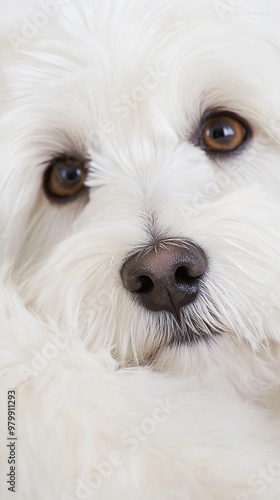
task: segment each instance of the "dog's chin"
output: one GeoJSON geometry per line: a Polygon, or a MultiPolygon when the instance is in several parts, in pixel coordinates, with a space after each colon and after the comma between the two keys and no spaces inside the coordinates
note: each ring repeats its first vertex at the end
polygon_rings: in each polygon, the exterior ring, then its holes
{"type": "Polygon", "coordinates": [[[174,329],[167,347],[176,347],[180,348],[182,346],[193,347],[199,344],[204,343],[210,343],[213,339],[219,337],[220,333],[213,330],[206,333],[205,331],[199,329],[199,327],[196,329],[190,328],[186,325],[181,326],[177,325],[174,329]]]}
{"type": "Polygon", "coordinates": [[[163,317],[158,318],[157,331],[160,332],[159,336],[163,339],[168,339],[162,342],[166,347],[178,347],[185,346],[191,348],[205,342],[207,344],[213,340],[222,335],[228,330],[225,325],[221,323],[217,314],[213,312],[215,308],[209,299],[207,302],[212,305],[212,310],[208,309],[207,314],[208,318],[204,317],[203,310],[199,315],[199,299],[198,301],[198,306],[194,309],[189,310],[186,308],[182,310],[179,318],[175,318],[171,313],[164,313],[163,317]],[[165,332],[164,336],[162,332],[165,332]]]}
{"type": "Polygon", "coordinates": [[[204,329],[200,322],[190,324],[183,322],[180,324],[176,323],[171,334],[170,339],[168,343],[168,347],[176,347],[178,348],[183,347],[192,348],[203,344],[207,345],[217,338],[222,335],[221,329],[216,330],[207,325],[206,324],[204,329]]]}
{"type": "MultiPolygon", "coordinates": [[[[220,324],[216,327],[201,319],[190,318],[187,314],[182,314],[180,323],[169,313],[162,313],[158,318],[151,331],[153,332],[152,337],[147,339],[147,343],[143,349],[137,349],[142,351],[143,356],[141,359],[137,358],[137,364],[152,364],[156,363],[158,358],[160,358],[164,352],[177,352],[181,350],[182,352],[196,350],[201,348],[206,349],[211,348],[211,344],[215,342],[224,335],[228,335],[228,329],[220,324]]],[[[131,360],[129,362],[134,363],[131,360]]]]}

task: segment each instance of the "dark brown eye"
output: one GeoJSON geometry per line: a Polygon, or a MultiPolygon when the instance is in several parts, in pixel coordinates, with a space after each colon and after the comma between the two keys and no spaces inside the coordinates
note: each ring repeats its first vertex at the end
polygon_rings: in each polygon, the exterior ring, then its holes
{"type": "Polygon", "coordinates": [[[85,188],[85,182],[88,171],[86,162],[73,157],[61,156],[54,159],[51,163],[45,174],[44,183],[44,187],[47,194],[52,198],[56,198],[62,201],[73,198],[85,188]]]}
{"type": "Polygon", "coordinates": [[[209,118],[205,121],[202,132],[201,141],[201,145],[206,151],[219,152],[228,152],[238,149],[245,141],[248,134],[248,130],[244,123],[236,117],[225,114],[220,114],[209,118]]]}

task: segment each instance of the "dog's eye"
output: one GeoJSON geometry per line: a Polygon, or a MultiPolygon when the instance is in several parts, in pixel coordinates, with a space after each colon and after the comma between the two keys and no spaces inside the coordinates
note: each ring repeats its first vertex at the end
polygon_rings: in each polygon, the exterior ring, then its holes
{"type": "Polygon", "coordinates": [[[220,114],[208,118],[205,122],[203,126],[201,138],[201,146],[206,151],[219,153],[220,152],[230,152],[240,147],[246,140],[248,131],[246,126],[239,118],[224,114],[220,114]]]}
{"type": "Polygon", "coordinates": [[[44,187],[47,194],[52,198],[56,198],[62,201],[72,198],[82,191],[85,187],[85,182],[88,171],[87,166],[85,161],[78,160],[73,157],[62,156],[53,160],[46,171],[44,181],[44,187]]]}

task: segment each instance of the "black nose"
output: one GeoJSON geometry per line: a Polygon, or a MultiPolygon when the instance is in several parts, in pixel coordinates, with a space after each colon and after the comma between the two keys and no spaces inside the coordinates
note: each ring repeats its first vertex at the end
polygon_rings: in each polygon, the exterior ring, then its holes
{"type": "Polygon", "coordinates": [[[134,255],[126,261],[122,269],[121,274],[123,283],[126,289],[137,297],[146,309],[154,311],[170,311],[178,320],[180,317],[180,309],[196,300],[199,291],[200,279],[206,270],[207,266],[207,260],[204,251],[193,243],[185,241],[183,245],[181,241],[179,246],[174,243],[163,243],[158,247],[152,250],[142,251],[134,255]]]}

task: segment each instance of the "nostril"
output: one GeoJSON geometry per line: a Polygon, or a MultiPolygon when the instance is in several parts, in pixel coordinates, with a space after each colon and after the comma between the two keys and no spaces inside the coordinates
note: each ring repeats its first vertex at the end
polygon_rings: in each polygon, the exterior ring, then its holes
{"type": "Polygon", "coordinates": [[[188,269],[184,266],[180,266],[176,271],[175,275],[175,279],[177,284],[183,284],[189,281],[190,275],[189,277],[188,269]]]}
{"type": "Polygon", "coordinates": [[[190,276],[188,268],[185,266],[181,266],[176,270],[175,277],[175,281],[177,285],[194,284],[197,280],[198,279],[190,276]]]}
{"type": "Polygon", "coordinates": [[[146,294],[152,292],[155,286],[152,280],[152,279],[147,276],[144,275],[139,277],[139,282],[140,286],[138,290],[137,289],[137,293],[142,294],[146,294]]]}

